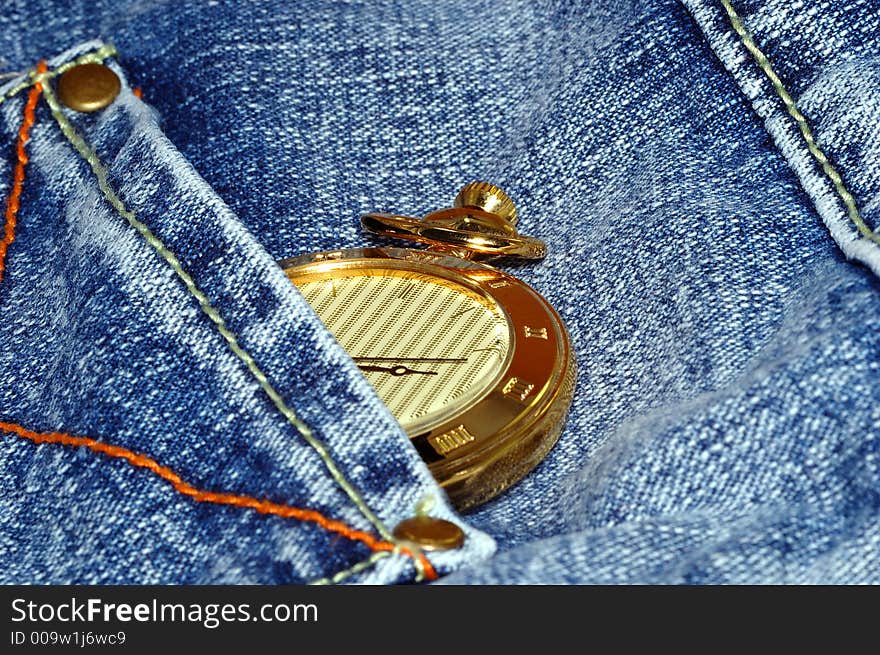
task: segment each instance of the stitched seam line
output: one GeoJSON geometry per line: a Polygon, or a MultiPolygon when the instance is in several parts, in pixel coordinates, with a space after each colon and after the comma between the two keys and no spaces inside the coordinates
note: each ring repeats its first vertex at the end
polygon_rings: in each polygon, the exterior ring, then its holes
{"type": "MultiPolygon", "coordinates": [[[[24,180],[24,170],[28,160],[24,147],[29,139],[30,129],[35,121],[35,107],[43,87],[43,82],[77,65],[100,61],[117,53],[112,46],[105,46],[98,50],[66,63],[49,73],[44,59],[29,75],[31,82],[18,85],[0,99],[0,104],[32,84],[33,88],[25,105],[24,116],[17,144],[17,161],[12,189],[8,198],[3,239],[0,243],[0,283],[4,277],[6,251],[15,237],[15,227],[21,192],[24,180]]],[[[145,466],[173,484],[176,490],[201,502],[211,502],[248,507],[267,513],[280,513],[262,506],[254,506],[249,497],[202,492],[183,482],[169,469],[160,466],[152,460],[129,452],[123,453],[124,449],[115,449],[91,440],[75,443],[77,438],[55,434],[61,443],[88,447],[112,456],[122,457],[134,465],[145,466]]],[[[386,551],[375,551],[372,557],[332,576],[315,582],[317,584],[334,584],[373,566],[384,557],[389,556],[386,551]]],[[[394,551],[408,555],[416,561],[417,579],[423,579],[424,575],[437,577],[432,566],[422,553],[417,556],[409,549],[390,544],[394,551]]],[[[300,517],[289,514],[295,509],[279,506],[282,516],[304,520],[324,518],[314,512],[312,517],[307,509],[300,517]]],[[[6,423],[7,428],[29,438],[36,434],[6,423]]],[[[53,438],[36,436],[38,443],[50,442],[53,438]]],[[[323,525],[332,530],[332,522],[323,525]]],[[[136,88],[135,95],[141,97],[136,88]]]]}
{"type": "MultiPolygon", "coordinates": [[[[384,539],[393,543],[398,543],[384,525],[372,511],[354,488],[345,478],[321,441],[315,437],[311,430],[294,412],[270,383],[251,355],[241,347],[236,336],[226,325],[225,321],[206,296],[196,285],[192,277],[186,272],[175,254],[166,247],[162,241],[151,232],[147,225],[137,219],[132,211],[127,209],[108,182],[108,172],[93,150],[78,133],[64,114],[50,85],[46,83],[43,95],[62,132],[77,152],[88,162],[107,201],[147,242],[171,267],[184,284],[191,295],[197,300],[202,311],[213,323],[232,351],[244,364],[277,409],[319,455],[334,481],[342,488],[362,514],[374,525],[384,539]]],[[[425,563],[427,559],[421,554],[416,559],[417,580],[422,580],[429,573],[425,563]]]]}
{"type": "MultiPolygon", "coordinates": [[[[35,110],[43,85],[38,81],[29,94],[24,109],[24,117],[18,133],[16,148],[16,154],[17,162],[14,170],[13,181],[6,203],[4,232],[0,244],[0,283],[2,283],[5,271],[6,257],[8,249],[14,240],[21,195],[25,177],[25,168],[28,162],[28,157],[25,147],[30,138],[30,131],[35,121],[35,110]]],[[[42,74],[46,69],[46,61],[41,61],[36,69],[42,74]]]]}
{"type": "Polygon", "coordinates": [[[44,82],[59,75],[76,66],[88,63],[102,63],[104,59],[117,55],[117,51],[112,44],[106,44],[98,49],[80,56],[62,64],[51,71],[35,68],[27,73],[29,79],[17,85],[0,97],[0,104],[13,97],[30,86],[44,82]]]}
{"type": "MultiPolygon", "coordinates": [[[[252,509],[258,512],[317,524],[326,530],[364,544],[375,552],[400,552],[415,560],[420,556],[409,549],[387,541],[380,541],[368,533],[351,528],[339,521],[328,518],[314,510],[293,507],[246,495],[202,490],[185,481],[171,469],[161,465],[153,459],[122,447],[104,443],[87,437],[79,437],[57,432],[38,433],[13,423],[0,422],[0,429],[39,444],[47,443],[86,448],[113,458],[121,459],[136,467],[147,469],[170,484],[179,493],[196,501],[252,509]]],[[[360,571],[368,567],[364,561],[350,569],[340,572],[330,580],[347,573],[361,565],[360,571]]],[[[425,562],[427,570],[436,575],[429,562],[425,562]]]]}
{"type": "Polygon", "coordinates": [[[841,176],[817,143],[805,116],[801,112],[773,68],[768,58],[758,47],[745,27],[741,18],[728,0],[720,0],[728,16],[733,29],[771,83],[777,95],[782,101],[788,113],[795,121],[811,155],[820,165],[823,171],[833,184],[836,192],[846,207],[849,218],[864,237],[880,245],[880,236],[871,230],[862,217],[854,197],[847,188],[841,176]]]}
{"type": "Polygon", "coordinates": [[[47,87],[45,96],[53,115],[67,138],[78,152],[90,165],[97,178],[101,191],[113,208],[129,222],[172,268],[190,293],[198,302],[201,309],[214,324],[233,352],[246,366],[276,407],[319,454],[333,477],[348,494],[365,515],[387,539],[387,530],[366,506],[357,493],[342,476],[323,444],[319,442],[310,429],[287,405],[248,352],[241,347],[236,336],[227,326],[224,319],[212,305],[206,295],[198,288],[193,279],[185,270],[175,254],[167,248],[161,240],[152,233],[148,226],[137,219],[132,211],[128,210],[109,184],[107,171],[93,150],[76,131],[63,113],[51,89],[47,87]]]}
{"type": "Polygon", "coordinates": [[[383,552],[375,552],[367,559],[337,573],[331,577],[326,577],[314,580],[307,583],[309,585],[334,585],[348,578],[372,567],[380,560],[390,556],[390,553],[382,551],[383,552]]]}

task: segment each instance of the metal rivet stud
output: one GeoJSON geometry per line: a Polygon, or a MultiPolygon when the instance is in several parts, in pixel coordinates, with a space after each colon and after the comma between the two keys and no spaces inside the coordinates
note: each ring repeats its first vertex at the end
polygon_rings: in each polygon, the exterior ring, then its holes
{"type": "Polygon", "coordinates": [[[398,524],[394,531],[394,536],[398,539],[415,543],[424,550],[429,551],[448,550],[458,548],[464,543],[465,535],[462,529],[454,523],[438,518],[423,515],[419,515],[405,520],[398,524]]]}
{"type": "Polygon", "coordinates": [[[57,91],[59,99],[69,108],[82,112],[93,112],[107,107],[119,94],[121,86],[118,76],[109,68],[100,64],[89,63],[76,66],[63,73],[58,80],[57,91]]]}

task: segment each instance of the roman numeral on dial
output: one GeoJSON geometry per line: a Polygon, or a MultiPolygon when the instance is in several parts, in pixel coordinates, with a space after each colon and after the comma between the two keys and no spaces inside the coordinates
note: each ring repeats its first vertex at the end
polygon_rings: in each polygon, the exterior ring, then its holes
{"type": "Polygon", "coordinates": [[[534,384],[513,375],[505,384],[502,389],[502,394],[506,397],[522,402],[530,395],[534,388],[534,384]]]}
{"type": "Polygon", "coordinates": [[[464,425],[460,425],[442,434],[429,437],[428,441],[437,453],[444,456],[454,450],[474,441],[476,437],[469,432],[464,425]]]}
{"type": "Polygon", "coordinates": [[[548,335],[547,328],[543,327],[537,328],[528,326],[524,326],[524,333],[526,338],[532,338],[548,340],[548,335]]]}

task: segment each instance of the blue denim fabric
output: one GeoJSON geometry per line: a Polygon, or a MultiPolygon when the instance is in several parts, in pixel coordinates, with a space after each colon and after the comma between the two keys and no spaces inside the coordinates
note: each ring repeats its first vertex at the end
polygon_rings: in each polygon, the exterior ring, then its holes
{"type": "MultiPolygon", "coordinates": [[[[330,456],[382,523],[392,528],[428,496],[436,502],[432,511],[468,529],[463,549],[429,556],[446,583],[651,582],[880,582],[880,410],[872,397],[880,361],[880,246],[853,223],[842,188],[870,230],[880,221],[880,63],[880,10],[874,1],[840,4],[733,1],[734,21],[720,0],[637,2],[94,2],[71,10],[61,3],[31,0],[0,15],[0,70],[24,70],[51,54],[50,68],[112,40],[120,54],[108,60],[125,86],[117,102],[96,114],[65,113],[110,171],[109,182],[126,206],[170,248],[283,397],[326,445],[330,456]],[[379,243],[358,230],[357,216],[366,211],[426,212],[444,205],[470,179],[486,179],[507,188],[520,207],[522,230],[548,241],[548,259],[524,266],[499,263],[544,294],[569,326],[580,370],[575,400],[559,444],[536,470],[504,495],[464,517],[454,514],[396,423],[273,261],[302,253],[379,243]],[[779,90],[783,87],[807,120],[809,140],[779,90]],[[743,38],[767,55],[761,67],[743,38]]],[[[148,454],[196,486],[313,508],[363,531],[378,534],[314,450],[279,412],[167,263],[104,197],[93,173],[40,101],[17,230],[0,293],[0,421],[86,436],[148,454]]],[[[0,578],[5,582],[302,582],[346,571],[371,555],[368,548],[314,526],[238,508],[195,503],[146,470],[86,450],[31,442],[3,432],[0,436],[0,578]]],[[[25,91],[0,104],[0,194],[9,193],[25,91]]],[[[416,579],[413,560],[397,553],[345,580],[392,584],[416,579]]]]}

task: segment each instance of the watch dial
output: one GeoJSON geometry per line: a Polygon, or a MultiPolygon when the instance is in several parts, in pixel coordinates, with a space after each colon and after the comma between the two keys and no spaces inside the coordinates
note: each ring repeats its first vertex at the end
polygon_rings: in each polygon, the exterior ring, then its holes
{"type": "Polygon", "coordinates": [[[442,278],[401,269],[365,268],[343,268],[321,274],[291,278],[339,342],[354,359],[386,405],[408,433],[414,435],[430,429],[467,409],[498,383],[506,364],[511,345],[509,322],[503,310],[489,297],[458,283],[442,278]]]}

